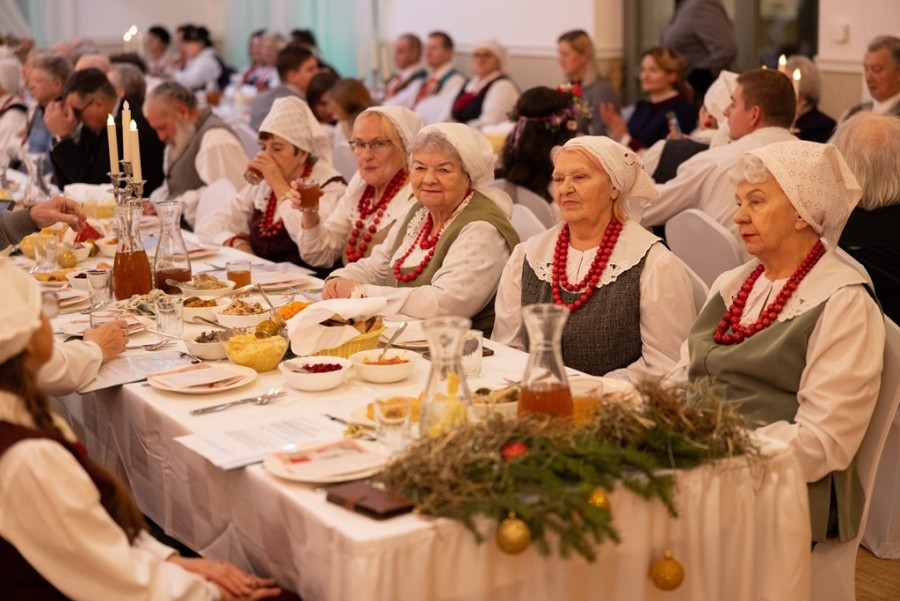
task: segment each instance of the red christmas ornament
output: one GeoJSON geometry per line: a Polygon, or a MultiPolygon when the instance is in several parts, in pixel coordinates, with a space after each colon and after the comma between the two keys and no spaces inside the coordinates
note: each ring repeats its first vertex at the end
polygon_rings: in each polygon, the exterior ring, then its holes
{"type": "Polygon", "coordinates": [[[761,313],[755,322],[746,327],[740,325],[740,319],[748,297],[756,281],[764,271],[764,265],[758,265],[746,280],[729,308],[724,314],[713,334],[714,343],[725,345],[738,344],[751,337],[774,323],[798,285],[824,254],[825,250],[821,241],[817,241],[813,248],[784,285],[774,300],[761,313]],[[726,333],[730,328],[733,333],[726,333]]]}
{"type": "Polygon", "coordinates": [[[513,459],[526,456],[528,454],[529,450],[526,444],[522,442],[512,442],[507,444],[502,448],[501,453],[502,458],[507,461],[513,459]]]}
{"type": "Polygon", "coordinates": [[[573,285],[568,281],[566,269],[570,234],[568,224],[564,225],[559,234],[554,251],[554,255],[551,282],[551,289],[554,301],[557,305],[566,306],[572,311],[579,309],[587,303],[593,294],[615,246],[623,225],[614,217],[609,223],[606,229],[590,268],[581,282],[573,285]],[[572,303],[565,303],[561,295],[561,288],[571,292],[583,291],[579,298],[572,303]]]}

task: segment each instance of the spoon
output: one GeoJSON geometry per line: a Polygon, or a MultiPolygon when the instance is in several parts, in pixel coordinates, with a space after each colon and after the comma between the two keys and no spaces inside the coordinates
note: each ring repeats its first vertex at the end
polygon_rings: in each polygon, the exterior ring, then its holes
{"type": "Polygon", "coordinates": [[[255,286],[262,297],[270,307],[271,311],[275,312],[276,308],[260,284],[256,284],[255,286]]]}
{"type": "Polygon", "coordinates": [[[130,345],[125,347],[126,350],[132,350],[141,349],[149,351],[154,351],[166,346],[172,345],[172,342],[168,340],[159,340],[159,341],[152,343],[140,345],[130,345]]]}
{"type": "Polygon", "coordinates": [[[409,322],[402,322],[394,333],[390,338],[386,344],[384,348],[376,360],[376,362],[381,360],[407,326],[409,322]]]}

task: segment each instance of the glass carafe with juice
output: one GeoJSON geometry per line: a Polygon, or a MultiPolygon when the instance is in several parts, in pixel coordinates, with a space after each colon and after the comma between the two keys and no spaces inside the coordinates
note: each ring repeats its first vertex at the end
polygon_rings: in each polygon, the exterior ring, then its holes
{"type": "Polygon", "coordinates": [[[171,294],[179,293],[180,289],[166,283],[167,278],[181,282],[187,282],[191,280],[192,274],[190,259],[180,228],[181,202],[173,200],[157,203],[154,205],[161,222],[160,236],[156,251],[153,268],[155,287],[171,294]]]}
{"type": "Polygon", "coordinates": [[[519,417],[537,413],[562,417],[572,417],[573,413],[572,397],[562,360],[561,347],[562,332],[569,313],[568,308],[554,304],[533,304],[522,309],[523,318],[529,338],[529,356],[519,392],[518,413],[519,417]]]}
{"type": "Polygon", "coordinates": [[[114,296],[118,300],[127,299],[136,294],[148,294],[152,287],[152,279],[149,261],[140,237],[139,222],[143,212],[143,202],[140,198],[126,201],[118,205],[114,209],[118,232],[118,243],[113,265],[112,278],[112,287],[114,296]]]}
{"type": "Polygon", "coordinates": [[[471,325],[470,319],[461,317],[441,317],[424,320],[423,329],[428,340],[431,363],[431,369],[421,403],[419,428],[421,437],[435,437],[440,436],[465,423],[468,418],[468,411],[471,405],[471,395],[467,386],[462,365],[462,350],[465,337],[471,325]]]}

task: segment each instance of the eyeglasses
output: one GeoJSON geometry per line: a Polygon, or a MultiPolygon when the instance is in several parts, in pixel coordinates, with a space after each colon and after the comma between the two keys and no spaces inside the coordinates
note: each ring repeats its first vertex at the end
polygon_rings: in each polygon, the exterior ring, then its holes
{"type": "Polygon", "coordinates": [[[378,152],[384,150],[393,145],[393,143],[389,140],[377,138],[367,142],[357,139],[348,142],[352,152],[363,152],[368,147],[374,152],[378,152]]]}
{"type": "Polygon", "coordinates": [[[93,102],[93,98],[89,98],[85,103],[83,107],[79,108],[74,106],[70,104],[70,107],[76,119],[80,121],[83,113],[91,104],[93,102]]]}
{"type": "Polygon", "coordinates": [[[51,291],[45,291],[41,293],[42,309],[42,313],[49,319],[57,317],[59,313],[59,302],[57,294],[51,291]]]}

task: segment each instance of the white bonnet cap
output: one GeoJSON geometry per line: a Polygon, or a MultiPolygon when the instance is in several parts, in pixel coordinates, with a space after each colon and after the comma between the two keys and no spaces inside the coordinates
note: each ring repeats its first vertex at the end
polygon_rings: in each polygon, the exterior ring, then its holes
{"type": "Polygon", "coordinates": [[[423,128],[417,137],[422,137],[436,133],[449,142],[456,150],[460,156],[465,170],[472,182],[472,187],[495,202],[508,217],[512,212],[512,199],[500,188],[487,187],[486,184],[494,179],[493,163],[494,159],[493,147],[489,140],[481,133],[465,124],[457,123],[438,123],[423,128]]]}
{"type": "Polygon", "coordinates": [[[507,63],[507,59],[508,59],[506,50],[495,38],[489,38],[491,39],[482,40],[473,45],[473,51],[476,51],[480,49],[488,49],[498,60],[501,71],[507,63]]]}
{"type": "MultiPolygon", "coordinates": [[[[570,139],[562,148],[584,148],[598,159],[609,177],[615,189],[619,190],[627,213],[634,218],[638,218],[643,209],[659,199],[659,194],[651,177],[646,173],[642,160],[635,152],[605,136],[584,136],[570,139]]],[[[552,153],[554,163],[560,147],[556,147],[552,153]]]]}
{"type": "Polygon", "coordinates": [[[22,270],[5,257],[0,257],[0,286],[5,292],[4,302],[0,304],[0,363],[3,363],[22,352],[27,346],[33,335],[41,327],[41,312],[42,306],[41,295],[37,283],[22,270]]]}
{"type": "Polygon", "coordinates": [[[731,101],[731,96],[734,92],[737,86],[737,82],[738,74],[727,70],[723,70],[709,88],[704,96],[704,100],[703,104],[706,109],[719,123],[721,129],[723,122],[727,128],[727,118],[724,113],[731,101]]]}
{"type": "Polygon", "coordinates": [[[857,204],[862,195],[861,187],[837,148],[833,145],[802,141],[791,141],[772,144],[753,150],[748,153],[761,159],[797,212],[820,236],[825,238],[832,250],[836,247],[842,231],[852,210],[857,204]]]}
{"type": "Polygon", "coordinates": [[[333,162],[331,141],[324,131],[307,103],[296,96],[290,96],[276,99],[267,115],[259,127],[259,133],[265,132],[276,135],[286,140],[301,150],[329,163],[333,162]]]}
{"type": "Polygon", "coordinates": [[[22,87],[21,83],[22,77],[22,66],[18,59],[14,57],[7,57],[5,58],[0,58],[0,87],[6,93],[14,95],[20,95],[22,91],[22,87]]]}
{"type": "Polygon", "coordinates": [[[387,117],[394,126],[398,133],[404,146],[403,152],[407,152],[410,144],[424,125],[424,122],[421,116],[405,107],[393,106],[378,106],[371,107],[362,112],[360,116],[372,113],[378,113],[387,117]]]}

